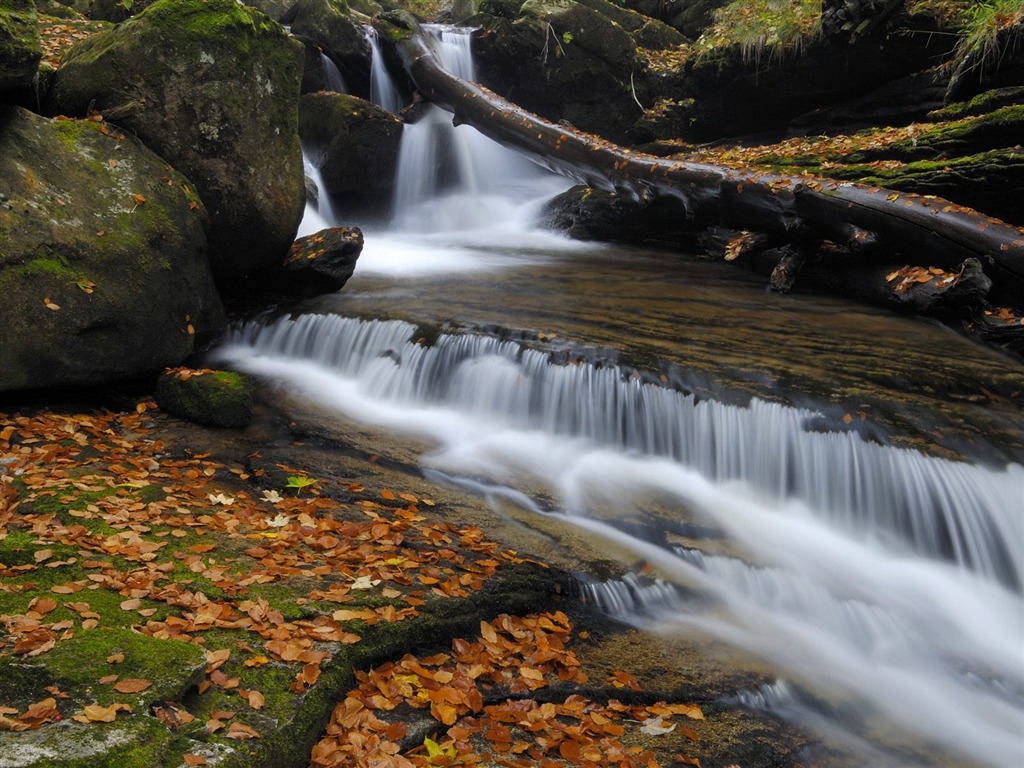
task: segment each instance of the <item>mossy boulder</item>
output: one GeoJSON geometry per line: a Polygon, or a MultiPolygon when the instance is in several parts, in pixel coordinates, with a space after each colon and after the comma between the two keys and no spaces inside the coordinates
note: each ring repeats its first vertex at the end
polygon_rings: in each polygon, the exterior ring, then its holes
{"type": "Polygon", "coordinates": [[[401,122],[393,115],[368,101],[349,95],[322,92],[304,95],[300,103],[300,136],[313,162],[319,167],[326,191],[334,202],[343,204],[347,209],[385,208],[391,197],[403,127],[401,122]]]}
{"type": "Polygon", "coordinates": [[[55,77],[49,107],[53,112],[82,117],[93,107],[136,135],[193,181],[210,215],[210,259],[215,276],[222,278],[257,271],[280,260],[293,240],[304,209],[302,157],[298,137],[297,104],[302,67],[302,46],[266,15],[228,0],[162,0],[108,32],[97,34],[72,47],[55,77]]]}
{"type": "Polygon", "coordinates": [[[155,392],[155,399],[161,410],[200,425],[219,427],[244,427],[252,421],[253,387],[247,376],[234,372],[180,368],[165,371],[158,380],[155,392]]]}
{"type": "Polygon", "coordinates": [[[98,766],[156,765],[174,735],[148,712],[152,705],[181,700],[189,689],[198,684],[206,665],[205,653],[199,646],[176,640],[160,640],[126,629],[76,629],[71,637],[60,640],[52,650],[35,657],[18,658],[0,655],[0,702],[24,709],[48,686],[54,686],[64,694],[56,703],[63,720],[39,730],[20,732],[0,731],[0,762],[5,768],[59,766],[63,768],[94,768],[98,766]],[[131,715],[123,711],[115,722],[81,724],[70,719],[89,705],[109,706],[116,703],[131,706],[131,715]],[[137,693],[119,693],[112,683],[99,682],[107,675],[149,681],[149,687],[137,693]],[[122,660],[115,664],[107,661],[113,657],[122,660]]]}
{"type": "Polygon", "coordinates": [[[362,26],[353,20],[345,0],[298,0],[289,16],[291,32],[300,38],[314,42],[338,67],[352,93],[369,96],[370,87],[371,50],[362,26]]]}
{"type": "Polygon", "coordinates": [[[37,15],[33,0],[6,0],[0,8],[0,92],[30,86],[37,71],[42,54],[37,24],[37,15]]]}
{"type": "Polygon", "coordinates": [[[179,363],[196,349],[197,336],[209,337],[223,328],[224,314],[206,259],[205,212],[189,181],[129,134],[97,121],[52,121],[16,107],[0,107],[0,294],[4,297],[4,313],[0,333],[3,343],[0,390],[101,383],[179,363]]]}
{"type": "Polygon", "coordinates": [[[617,141],[624,140],[628,129],[642,113],[634,98],[631,77],[640,70],[635,43],[625,29],[602,13],[573,0],[527,0],[522,6],[520,16],[514,21],[482,13],[472,20],[485,28],[474,46],[478,61],[478,77],[484,84],[527,109],[553,121],[567,120],[577,127],[617,141]]]}
{"type": "Polygon", "coordinates": [[[296,0],[249,0],[246,5],[262,12],[271,18],[278,21],[282,21],[296,5],[296,0]]]}

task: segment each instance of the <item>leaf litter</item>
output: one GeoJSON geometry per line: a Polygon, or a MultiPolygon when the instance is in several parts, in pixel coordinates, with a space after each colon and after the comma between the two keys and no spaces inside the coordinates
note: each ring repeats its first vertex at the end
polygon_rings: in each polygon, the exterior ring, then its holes
{"type": "MultiPolygon", "coordinates": [[[[241,671],[270,664],[293,669],[292,694],[301,695],[315,684],[337,648],[360,641],[359,627],[412,620],[428,598],[467,597],[506,564],[532,562],[485,539],[479,529],[426,518],[419,509],[435,503],[385,489],[374,493],[354,483],[347,490],[360,497],[346,504],[323,496],[312,482],[303,494],[260,493],[237,483],[249,473],[197,453],[173,454],[151,434],[152,403],[145,402],[128,412],[0,414],[0,539],[26,533],[37,548],[25,562],[0,562],[0,592],[33,593],[21,613],[0,614],[0,656],[42,656],[80,631],[107,624],[89,597],[101,590],[119,595],[118,609],[134,618],[130,629],[154,638],[183,640],[206,647],[207,665],[199,693],[218,689],[240,701],[240,711],[193,712],[174,701],[153,705],[151,713],[172,732],[199,719],[207,733],[237,741],[259,739],[265,693],[242,684],[241,671]],[[302,617],[289,619],[258,592],[262,586],[312,579],[319,585],[295,600],[303,607],[302,617]],[[32,572],[55,565],[48,594],[38,595],[32,572]],[[226,630],[246,638],[230,647],[213,647],[226,630]]],[[[571,646],[573,629],[566,614],[555,612],[520,617],[505,615],[481,624],[478,638],[453,640],[451,652],[420,658],[410,655],[356,675],[359,684],[338,703],[323,737],[310,754],[311,766],[479,765],[481,749],[503,767],[565,765],[655,768],[659,764],[649,748],[628,743],[631,734],[666,735],[677,727],[672,718],[702,719],[699,707],[678,704],[630,705],[613,698],[594,702],[570,691],[588,681],[571,646]],[[412,708],[437,723],[439,737],[411,745],[404,742],[409,726],[395,714],[412,708]],[[558,685],[560,701],[539,700],[534,693],[558,685]]],[[[82,723],[107,723],[133,711],[129,701],[62,705],[50,695],[22,710],[0,703],[0,729],[29,731],[68,716],[82,723]]],[[[129,698],[151,688],[149,679],[109,674],[101,682],[129,698]]],[[[634,677],[617,671],[606,681],[611,688],[639,688],[634,677]]],[[[111,653],[108,664],[125,663],[124,653],[111,653]]],[[[186,764],[204,765],[203,755],[189,755],[186,764]]],[[[698,734],[684,726],[680,731],[694,741],[698,734]]]]}

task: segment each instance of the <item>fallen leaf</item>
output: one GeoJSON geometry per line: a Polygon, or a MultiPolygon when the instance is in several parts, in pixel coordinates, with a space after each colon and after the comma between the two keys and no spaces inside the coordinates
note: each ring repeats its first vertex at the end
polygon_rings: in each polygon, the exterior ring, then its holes
{"type": "Polygon", "coordinates": [[[146,690],[151,687],[152,682],[146,679],[134,678],[124,678],[114,685],[115,690],[122,693],[138,693],[146,690]]]}

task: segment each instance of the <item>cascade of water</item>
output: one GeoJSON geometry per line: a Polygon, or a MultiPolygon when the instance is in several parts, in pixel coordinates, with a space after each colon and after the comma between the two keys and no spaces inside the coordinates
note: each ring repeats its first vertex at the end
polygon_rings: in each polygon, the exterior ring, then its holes
{"type": "MultiPolygon", "coordinates": [[[[447,232],[493,227],[496,221],[508,220],[521,201],[566,186],[561,179],[552,186],[551,176],[522,156],[491,141],[468,126],[453,127],[451,115],[429,104],[417,122],[405,128],[396,177],[394,204],[397,225],[401,230],[447,232]]],[[[436,54],[450,71],[463,79],[474,80],[475,73],[470,46],[472,30],[426,25],[436,54]]]]}
{"type": "Polygon", "coordinates": [[[336,64],[325,54],[321,53],[321,65],[327,90],[333,91],[339,93],[348,93],[347,86],[341,73],[336,64]]]}
{"type": "MultiPolygon", "coordinates": [[[[996,470],[867,442],[854,433],[810,431],[820,413],[756,400],[744,407],[693,398],[613,365],[555,364],[544,352],[487,336],[441,334],[430,347],[415,342],[419,332],[409,323],[307,315],[237,328],[223,356],[238,366],[288,381],[325,405],[392,428],[431,435],[440,447],[424,461],[452,475],[470,476],[485,497],[484,481],[499,485],[524,472],[552,488],[575,514],[566,519],[594,536],[609,538],[650,564],[668,581],[700,591],[709,607],[681,603],[670,585],[629,580],[580,587],[604,609],[637,622],[696,629],[767,657],[790,675],[812,679],[863,706],[906,728],[994,766],[1011,765],[1020,744],[1019,726],[1024,712],[1024,671],[1019,660],[1024,602],[1024,518],[1021,507],[1024,468],[1014,465],[996,470]],[[587,515],[601,505],[615,510],[614,520],[642,514],[641,498],[660,498],[719,529],[750,561],[655,545],[587,515]]],[[[855,731],[842,737],[859,743],[855,731]]]]}
{"type": "Polygon", "coordinates": [[[329,194],[325,186],[319,168],[315,162],[303,150],[303,159],[304,173],[308,180],[316,189],[316,196],[314,201],[308,194],[303,216],[296,237],[303,237],[317,232],[325,228],[335,226],[336,220],[329,194]]]}
{"type": "Polygon", "coordinates": [[[396,114],[405,106],[404,101],[385,64],[377,33],[373,27],[366,25],[364,27],[366,39],[371,48],[370,101],[388,111],[396,114]]]}
{"type": "Polygon", "coordinates": [[[413,342],[414,331],[408,324],[307,315],[294,320],[283,319],[265,328],[250,327],[243,332],[259,352],[312,360],[362,380],[367,390],[390,402],[451,408],[509,429],[539,430],[641,455],[665,457],[690,468],[714,483],[740,481],[762,500],[798,499],[834,524],[864,536],[887,539],[887,545],[954,562],[1018,588],[1024,582],[1024,554],[1007,545],[1021,539],[1021,469],[1015,466],[1001,472],[865,442],[855,432],[810,432],[805,426],[821,414],[755,399],[745,408],[700,400],[653,382],[641,382],[630,370],[593,364],[553,365],[548,354],[487,336],[442,334],[430,348],[413,342]],[[353,356],[349,345],[386,335],[389,355],[353,356]],[[305,351],[309,346],[333,350],[331,360],[305,351]]]}

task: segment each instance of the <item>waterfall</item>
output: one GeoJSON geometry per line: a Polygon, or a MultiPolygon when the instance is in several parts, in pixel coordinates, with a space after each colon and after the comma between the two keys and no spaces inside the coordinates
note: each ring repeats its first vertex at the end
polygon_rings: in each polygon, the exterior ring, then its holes
{"type": "MultiPolygon", "coordinates": [[[[281,380],[319,402],[363,421],[429,436],[438,444],[423,462],[489,497],[524,474],[547,485],[569,513],[563,518],[594,537],[607,538],[650,565],[662,580],[646,582],[631,576],[604,584],[583,579],[579,591],[602,609],[622,619],[661,631],[694,629],[765,657],[791,676],[831,688],[847,713],[866,708],[856,721],[879,717],[994,766],[1014,765],[1024,708],[1024,670],[1021,663],[1024,568],[1024,467],[990,468],[866,441],[852,431],[821,431],[822,412],[754,399],[743,406],[696,398],[628,368],[573,357],[557,363],[550,353],[509,340],[474,334],[441,334],[427,347],[415,326],[405,322],[304,315],[239,326],[219,354],[234,366],[281,380]],[[666,545],[664,535],[647,539],[619,521],[643,519],[646,499],[656,499],[732,541],[744,559],[666,545]],[[674,584],[703,597],[686,601],[674,584]]],[[[844,730],[841,737],[859,743],[862,735],[844,730]]],[[[795,709],[793,718],[821,716],[795,709]]]]}
{"type": "Polygon", "coordinates": [[[377,33],[373,27],[366,25],[364,27],[366,39],[370,46],[371,52],[370,101],[375,104],[396,115],[405,105],[403,98],[395,85],[385,64],[377,33]]]}
{"type": "Polygon", "coordinates": [[[327,56],[321,52],[320,56],[326,89],[332,91],[339,93],[347,93],[348,89],[343,77],[336,64],[327,56]]]}
{"type": "MultiPolygon", "coordinates": [[[[396,213],[395,228],[408,232],[454,232],[494,228],[495,223],[512,219],[524,200],[552,194],[566,185],[564,180],[556,179],[524,157],[491,141],[469,126],[453,126],[450,114],[433,105],[425,105],[420,119],[405,127],[397,170],[393,208],[396,213]]],[[[433,25],[425,25],[435,53],[450,72],[464,79],[474,80],[476,76],[470,46],[472,30],[433,25]]]]}
{"type": "Polygon", "coordinates": [[[756,399],[743,407],[695,398],[652,381],[642,381],[631,369],[580,362],[564,365],[553,364],[548,353],[488,336],[443,334],[429,348],[415,342],[415,328],[403,322],[366,321],[334,316],[305,315],[293,320],[284,318],[266,327],[251,326],[238,332],[259,353],[310,361],[359,380],[364,388],[382,400],[421,407],[445,407],[507,429],[544,432],[635,455],[670,459],[718,485],[739,481],[759,500],[780,503],[796,498],[828,522],[860,535],[884,538],[886,546],[956,563],[1014,587],[1024,584],[1024,553],[1008,546],[1021,538],[1021,491],[1024,475],[1019,467],[998,471],[867,442],[854,432],[818,432],[806,428],[823,414],[756,399]]]}
{"type": "MultiPolygon", "coordinates": [[[[238,325],[216,354],[222,362],[281,383],[319,405],[359,422],[425,438],[433,447],[420,459],[427,475],[535,515],[555,515],[597,544],[606,541],[644,568],[604,582],[580,575],[577,593],[603,612],[649,631],[707,637],[758,656],[773,665],[778,682],[735,695],[730,703],[784,716],[851,748],[872,766],[931,765],[926,748],[996,768],[1024,765],[1024,467],[955,461],[888,444],[880,427],[873,441],[829,415],[834,407],[796,407],[753,397],[743,404],[695,396],[681,376],[666,381],[563,343],[555,354],[534,344],[472,333],[425,334],[412,322],[302,314],[238,325]],[[895,757],[880,732],[894,733],[895,757]]],[[[415,278],[416,291],[444,287],[446,321],[460,322],[458,293],[430,274],[508,269],[562,254],[564,240],[529,229],[530,208],[566,185],[429,106],[422,120],[404,128],[393,219],[384,231],[368,232],[359,272],[388,276],[374,289],[400,300],[399,281],[415,278]]],[[[473,78],[468,32],[430,27],[439,57],[459,76],[473,78]]],[[[402,106],[380,56],[377,40],[367,31],[374,53],[374,100],[393,110],[402,106]]],[[[330,201],[323,195],[315,215],[331,221],[330,201]]],[[[640,335],[648,326],[615,319],[640,335]]],[[[520,295],[510,288],[509,308],[520,295]]]]}

